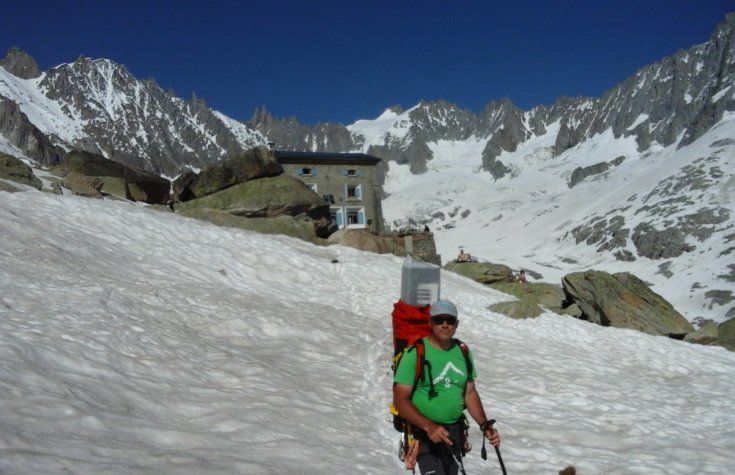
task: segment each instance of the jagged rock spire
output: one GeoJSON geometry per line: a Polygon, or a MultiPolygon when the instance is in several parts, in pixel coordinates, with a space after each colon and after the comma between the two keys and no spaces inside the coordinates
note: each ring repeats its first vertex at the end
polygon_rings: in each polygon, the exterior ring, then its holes
{"type": "Polygon", "coordinates": [[[22,79],[30,79],[40,76],[41,72],[35,60],[30,55],[17,48],[13,47],[8,49],[5,58],[0,63],[3,68],[12,74],[22,79]]]}

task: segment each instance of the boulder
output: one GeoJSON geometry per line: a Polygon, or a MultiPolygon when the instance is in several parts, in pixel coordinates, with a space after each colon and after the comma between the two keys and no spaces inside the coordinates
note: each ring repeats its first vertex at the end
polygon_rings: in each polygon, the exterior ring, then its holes
{"type": "Polygon", "coordinates": [[[551,284],[542,282],[521,284],[516,282],[498,282],[490,285],[495,289],[514,296],[518,298],[519,300],[543,307],[558,314],[565,314],[579,317],[581,314],[576,306],[565,307],[563,304],[565,300],[565,295],[560,285],[551,284]]]}
{"type": "Polygon", "coordinates": [[[311,220],[317,236],[321,238],[326,238],[337,229],[331,218],[329,204],[324,201],[302,182],[295,178],[288,176],[280,175],[275,177],[262,178],[248,181],[200,198],[181,203],[176,206],[177,211],[186,212],[196,209],[209,208],[224,211],[233,215],[245,218],[272,218],[284,215],[299,217],[311,220]]]}
{"type": "Polygon", "coordinates": [[[501,282],[513,282],[513,273],[510,267],[504,265],[481,262],[469,262],[459,263],[452,261],[443,266],[445,269],[456,273],[481,283],[486,284],[493,284],[501,282]]]}
{"type": "Polygon", "coordinates": [[[171,183],[167,179],[154,175],[142,170],[107,159],[100,155],[79,151],[73,151],[68,154],[57,170],[63,175],[71,173],[98,178],[102,185],[98,191],[102,194],[108,194],[121,197],[130,200],[143,202],[151,204],[165,204],[169,199],[171,183]]]}
{"type": "Polygon", "coordinates": [[[9,193],[24,191],[14,185],[9,182],[0,179],[0,191],[11,192],[9,193]]]}
{"type": "Polygon", "coordinates": [[[664,299],[653,291],[641,280],[629,273],[608,274],[599,270],[568,274],[561,281],[568,303],[575,302],[583,312],[582,318],[601,325],[633,329],[656,335],[664,335],[680,339],[694,330],[691,324],[664,299]]]}
{"type": "Polygon", "coordinates": [[[718,344],[726,348],[731,351],[735,351],[735,318],[731,318],[731,319],[718,325],[718,344]]]}
{"type": "Polygon", "coordinates": [[[175,202],[182,202],[191,200],[196,198],[192,186],[198,174],[188,168],[179,174],[172,182],[172,194],[175,202]]]}
{"type": "Polygon", "coordinates": [[[381,254],[391,253],[399,256],[403,256],[407,255],[406,249],[398,245],[393,239],[381,237],[364,230],[342,229],[330,235],[327,241],[330,244],[337,244],[346,246],[365,251],[381,254]]]}
{"type": "Polygon", "coordinates": [[[225,166],[231,169],[238,180],[244,181],[267,177],[272,177],[277,176],[283,173],[283,167],[275,158],[272,152],[268,147],[260,146],[247,151],[233,157],[223,162],[225,166]]]}
{"type": "Polygon", "coordinates": [[[63,186],[72,192],[73,194],[86,197],[102,199],[103,195],[101,191],[104,183],[99,177],[88,176],[72,172],[65,175],[62,181],[63,186]]]}
{"type": "Polygon", "coordinates": [[[33,174],[31,167],[26,164],[18,158],[0,152],[0,178],[12,181],[21,184],[28,185],[40,190],[42,187],[42,183],[40,179],[33,174]]]}
{"type": "Polygon", "coordinates": [[[183,172],[174,180],[173,189],[175,201],[186,201],[206,196],[247,181],[265,177],[274,177],[284,173],[281,164],[277,162],[269,148],[261,146],[252,149],[218,163],[205,167],[198,175],[189,170],[183,172]]]}
{"type": "Polygon", "coordinates": [[[684,340],[688,342],[706,345],[716,344],[718,340],[718,327],[714,322],[710,321],[695,331],[686,335],[684,340]]]}
{"type": "Polygon", "coordinates": [[[246,219],[236,216],[224,211],[208,208],[192,208],[190,209],[177,210],[181,215],[213,223],[217,225],[248,230],[264,234],[280,234],[323,245],[324,240],[317,237],[313,221],[284,215],[273,218],[256,218],[246,219]]]}

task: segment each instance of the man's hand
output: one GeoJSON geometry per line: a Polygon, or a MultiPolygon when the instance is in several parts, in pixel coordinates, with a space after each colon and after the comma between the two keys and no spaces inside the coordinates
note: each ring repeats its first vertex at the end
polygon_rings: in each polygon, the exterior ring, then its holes
{"type": "Polygon", "coordinates": [[[427,427],[426,433],[428,437],[432,442],[437,443],[443,442],[453,446],[453,442],[449,436],[449,432],[442,426],[431,422],[427,427]]]}
{"type": "Polygon", "coordinates": [[[488,426],[485,431],[484,435],[487,439],[494,447],[498,447],[500,444],[500,437],[498,431],[491,426],[488,426]]]}

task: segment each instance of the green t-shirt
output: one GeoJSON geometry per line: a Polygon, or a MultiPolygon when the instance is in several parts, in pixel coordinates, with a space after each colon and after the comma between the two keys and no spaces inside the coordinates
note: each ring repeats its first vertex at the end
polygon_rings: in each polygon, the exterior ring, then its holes
{"type": "MultiPolygon", "coordinates": [[[[434,389],[438,395],[429,400],[430,383],[427,364],[423,366],[424,379],[419,381],[411,400],[418,410],[426,417],[436,423],[443,424],[450,424],[456,422],[462,415],[464,408],[464,392],[467,379],[467,366],[463,353],[459,346],[455,345],[449,350],[436,349],[423,338],[425,358],[431,365],[431,374],[434,380],[434,389]]],[[[401,358],[394,377],[394,383],[413,386],[415,377],[417,352],[413,350],[404,354],[401,358]]],[[[469,380],[474,380],[476,376],[475,370],[469,380]]],[[[468,349],[468,356],[472,362],[472,356],[468,349]]]]}

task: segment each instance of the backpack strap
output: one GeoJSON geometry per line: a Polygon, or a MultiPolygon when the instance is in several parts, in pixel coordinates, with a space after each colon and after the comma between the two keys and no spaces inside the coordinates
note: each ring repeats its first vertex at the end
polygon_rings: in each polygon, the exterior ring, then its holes
{"type": "Polygon", "coordinates": [[[413,347],[417,350],[416,361],[414,383],[412,388],[411,395],[416,391],[419,381],[422,381],[424,379],[423,366],[427,363],[425,356],[425,349],[423,339],[419,339],[414,342],[413,347]]]}
{"type": "Polygon", "coordinates": [[[467,380],[470,381],[471,377],[474,370],[473,363],[469,355],[469,351],[468,347],[465,343],[460,340],[455,338],[454,340],[455,344],[459,346],[464,356],[467,370],[467,380]]]}
{"type": "Polygon", "coordinates": [[[423,368],[426,365],[430,388],[428,394],[429,399],[432,399],[438,395],[434,387],[431,363],[425,357],[425,351],[423,339],[419,339],[414,344],[418,350],[417,357],[416,371],[412,393],[416,390],[419,381],[421,381],[425,379],[423,368]]]}

